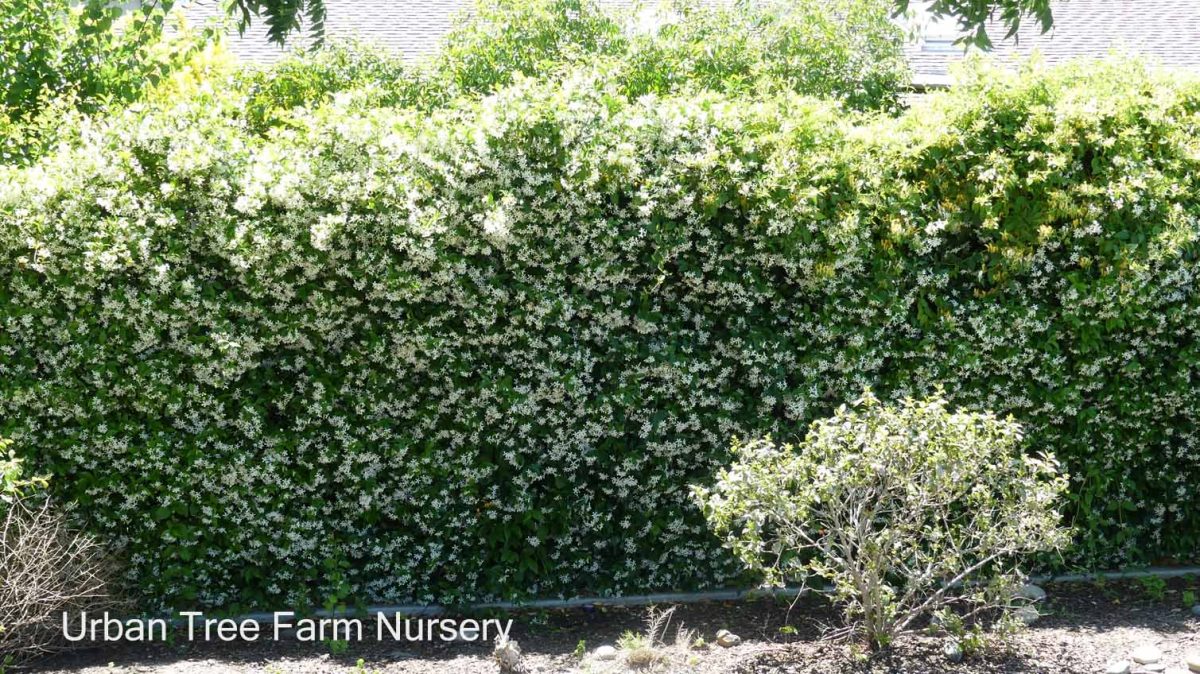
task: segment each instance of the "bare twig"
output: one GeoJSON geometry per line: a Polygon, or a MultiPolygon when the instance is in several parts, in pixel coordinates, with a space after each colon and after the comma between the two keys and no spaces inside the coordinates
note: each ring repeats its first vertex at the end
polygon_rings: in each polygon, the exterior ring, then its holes
{"type": "Polygon", "coordinates": [[[49,501],[25,499],[10,503],[0,522],[0,628],[0,660],[10,656],[15,662],[61,650],[70,645],[63,638],[61,624],[63,612],[99,612],[120,608],[123,604],[113,595],[111,579],[115,576],[111,556],[94,538],[72,529],[49,501]]]}

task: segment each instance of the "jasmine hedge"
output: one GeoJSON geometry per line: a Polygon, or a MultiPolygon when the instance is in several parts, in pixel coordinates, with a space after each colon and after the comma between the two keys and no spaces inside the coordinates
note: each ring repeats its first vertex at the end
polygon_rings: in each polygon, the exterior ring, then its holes
{"type": "Polygon", "coordinates": [[[883,397],[926,394],[942,383],[953,405],[1013,414],[1027,427],[1030,448],[1055,452],[1069,473],[1076,542],[1068,561],[1096,565],[1195,556],[1200,540],[1197,263],[1200,85],[1162,78],[1133,63],[1020,77],[991,73],[896,117],[849,117],[841,108],[786,93],[752,99],[717,92],[629,99],[611,81],[579,72],[552,83],[521,78],[495,95],[430,111],[363,106],[344,96],[263,136],[247,127],[239,97],[202,90],[183,102],[139,105],[80,130],[78,140],[26,169],[0,168],[0,428],[107,539],[124,549],[131,576],[152,605],[280,606],[326,601],[441,601],[722,585],[738,572],[689,499],[688,485],[708,481],[728,459],[729,438],[770,433],[784,442],[870,384],[883,397]]]}

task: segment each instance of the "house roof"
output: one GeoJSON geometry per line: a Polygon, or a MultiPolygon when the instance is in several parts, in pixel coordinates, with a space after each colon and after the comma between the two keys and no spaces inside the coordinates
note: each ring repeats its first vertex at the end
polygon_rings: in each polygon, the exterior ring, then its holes
{"type": "MultiPolygon", "coordinates": [[[[1200,72],[1200,0],[1057,0],[1051,4],[1055,23],[1049,32],[1041,34],[1035,20],[1027,20],[1016,39],[1003,39],[1007,30],[997,22],[988,24],[988,32],[994,44],[989,56],[1009,66],[1025,62],[1036,51],[1045,65],[1056,65],[1070,60],[1102,58],[1114,52],[1139,54],[1160,62],[1163,66],[1200,72]]],[[[914,84],[929,86],[947,84],[952,80],[951,66],[964,58],[964,49],[949,44],[958,35],[930,30],[925,39],[907,47],[907,56],[913,68],[914,84]]]]}
{"type": "MultiPolygon", "coordinates": [[[[442,39],[460,16],[465,16],[475,4],[475,0],[325,0],[327,14],[325,26],[327,40],[354,39],[398,50],[407,59],[417,59],[436,51],[442,39]]],[[[305,42],[303,36],[291,38],[287,49],[269,42],[261,20],[255,20],[242,37],[232,28],[225,39],[225,48],[240,59],[256,62],[273,62],[286,54],[288,49],[304,48],[305,42]]],[[[222,20],[225,16],[222,0],[192,0],[183,8],[189,25],[200,26],[211,20],[222,20]]],[[[635,0],[597,0],[600,6],[608,8],[625,8],[634,6],[635,0]]]]}
{"type": "MultiPolygon", "coordinates": [[[[467,10],[473,4],[471,0],[327,0],[326,36],[330,39],[356,39],[399,50],[408,58],[434,51],[440,38],[448,32],[456,15],[467,10]]],[[[290,37],[286,48],[270,42],[261,19],[255,17],[243,35],[239,36],[235,28],[229,28],[224,41],[225,48],[236,57],[251,62],[268,63],[278,60],[290,50],[305,48],[307,42],[304,35],[290,37]]],[[[188,23],[194,27],[203,25],[210,21],[226,20],[222,0],[190,0],[183,10],[188,23]]]]}
{"type": "MultiPolygon", "coordinates": [[[[1079,58],[1099,58],[1118,50],[1150,56],[1165,65],[1200,72],[1200,0],[1054,0],[1054,28],[1041,35],[1035,22],[1028,19],[1017,38],[1004,39],[1005,28],[996,21],[988,26],[995,46],[990,55],[1008,66],[1027,60],[1036,51],[1048,66],[1079,58]]],[[[327,0],[326,35],[331,39],[353,38],[396,49],[408,59],[417,59],[434,51],[457,17],[468,13],[475,0],[327,0]]],[[[951,83],[951,66],[964,58],[963,48],[951,44],[958,34],[954,30],[927,28],[926,37],[906,47],[907,56],[913,68],[913,81],[917,86],[937,86],[951,83]]],[[[226,48],[241,59],[259,62],[275,61],[287,52],[266,40],[265,28],[258,21],[240,39],[234,30],[226,40],[226,48]]],[[[192,26],[223,16],[222,0],[191,0],[184,10],[192,26]]],[[[603,7],[630,8],[637,0],[598,0],[603,7]]],[[[289,48],[303,47],[304,39],[293,40],[289,48]]],[[[697,0],[709,4],[723,0],[697,0]]]]}

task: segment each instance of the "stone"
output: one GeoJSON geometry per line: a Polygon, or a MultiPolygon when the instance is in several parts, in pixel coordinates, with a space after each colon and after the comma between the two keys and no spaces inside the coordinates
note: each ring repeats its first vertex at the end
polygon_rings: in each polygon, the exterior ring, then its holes
{"type": "Polygon", "coordinates": [[[1156,663],[1145,664],[1142,668],[1143,671],[1157,674],[1166,670],[1166,665],[1160,662],[1156,663]]]}
{"type": "Polygon", "coordinates": [[[944,643],[942,650],[944,656],[951,662],[957,663],[962,661],[964,654],[960,643],[956,640],[951,639],[944,643]]]}
{"type": "Polygon", "coordinates": [[[1040,614],[1036,608],[1032,606],[1022,606],[1015,609],[1013,615],[1025,625],[1030,625],[1037,621],[1040,618],[1040,614]]]}
{"type": "Polygon", "coordinates": [[[1018,589],[1016,596],[1020,598],[1035,602],[1042,601],[1046,598],[1047,594],[1045,590],[1039,586],[1032,584],[1025,584],[1018,589]]]}
{"type": "Polygon", "coordinates": [[[593,655],[595,659],[606,661],[615,659],[617,655],[617,650],[614,646],[608,645],[602,645],[594,650],[593,655]]]}
{"type": "Polygon", "coordinates": [[[500,674],[525,674],[526,670],[523,662],[522,653],[518,643],[514,640],[505,639],[501,638],[497,640],[493,653],[493,658],[499,666],[500,674]]]}
{"type": "Polygon", "coordinates": [[[1119,661],[1113,661],[1108,664],[1105,670],[1105,674],[1129,674],[1131,666],[1129,662],[1124,660],[1119,661]]]}
{"type": "Polygon", "coordinates": [[[1151,664],[1159,662],[1162,657],[1162,652],[1155,646],[1147,644],[1138,647],[1132,652],[1131,656],[1134,662],[1140,664],[1151,664]]]}
{"type": "Polygon", "coordinates": [[[1200,652],[1190,652],[1185,655],[1185,664],[1191,672],[1196,672],[1200,673],[1200,652]]]}
{"type": "Polygon", "coordinates": [[[716,641],[719,646],[726,648],[730,648],[739,645],[741,642],[741,638],[737,635],[727,630],[723,629],[716,632],[716,641]]]}
{"type": "Polygon", "coordinates": [[[1191,611],[1193,615],[1200,617],[1200,604],[1196,604],[1191,607],[1191,611]]]}

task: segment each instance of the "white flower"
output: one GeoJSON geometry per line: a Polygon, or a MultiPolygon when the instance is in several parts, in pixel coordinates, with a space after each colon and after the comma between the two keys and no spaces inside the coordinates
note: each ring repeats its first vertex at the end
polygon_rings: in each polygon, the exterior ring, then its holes
{"type": "Polygon", "coordinates": [[[510,196],[505,196],[497,205],[486,213],[483,219],[482,226],[484,233],[490,241],[500,246],[507,245],[511,239],[510,222],[508,211],[516,204],[516,200],[510,196]]]}
{"type": "Polygon", "coordinates": [[[327,215],[323,216],[310,226],[310,241],[312,246],[318,250],[327,251],[330,238],[333,234],[344,226],[346,222],[346,217],[343,213],[338,215],[327,215]]]}

